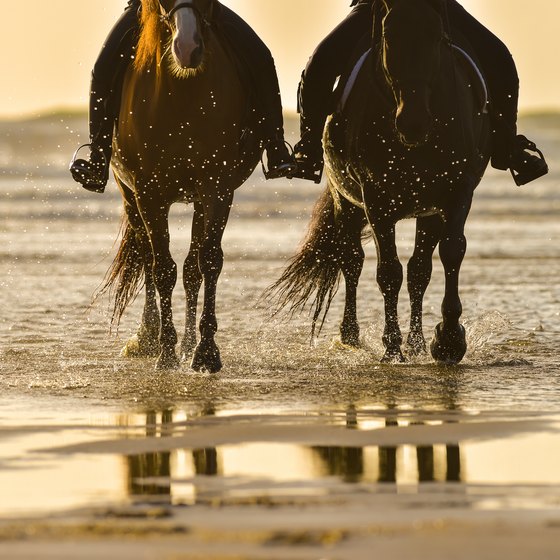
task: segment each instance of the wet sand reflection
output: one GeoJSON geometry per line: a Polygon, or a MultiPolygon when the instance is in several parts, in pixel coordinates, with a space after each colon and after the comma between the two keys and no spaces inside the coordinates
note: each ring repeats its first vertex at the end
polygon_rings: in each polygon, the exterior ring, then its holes
{"type": "MultiPolygon", "coordinates": [[[[460,443],[441,445],[394,445],[361,447],[340,445],[316,445],[310,446],[282,443],[286,460],[282,465],[284,479],[295,481],[324,479],[333,477],[343,483],[391,484],[458,483],[463,482],[460,443]],[[299,460],[289,460],[297,456],[299,460]]],[[[195,503],[208,499],[205,477],[231,478],[237,482],[230,484],[224,482],[223,491],[234,488],[240,480],[268,478],[271,484],[278,480],[278,466],[268,452],[274,442],[256,444],[244,443],[234,445],[156,452],[149,452],[125,456],[127,493],[134,502],[152,502],[175,504],[184,502],[195,503]],[[245,468],[246,464],[253,464],[251,469],[245,468]],[[185,492],[185,486],[190,486],[190,492],[185,492]]],[[[159,412],[151,411],[145,413],[145,434],[147,438],[171,437],[181,423],[175,421],[172,409],[159,412]]],[[[377,420],[380,426],[389,427],[424,426],[427,422],[396,419],[393,410],[388,418],[377,420]]],[[[349,430],[361,430],[357,409],[351,405],[345,413],[345,427],[349,430]]],[[[196,419],[215,417],[217,411],[207,406],[196,419]]],[[[440,423],[453,423],[448,419],[440,423]]]]}

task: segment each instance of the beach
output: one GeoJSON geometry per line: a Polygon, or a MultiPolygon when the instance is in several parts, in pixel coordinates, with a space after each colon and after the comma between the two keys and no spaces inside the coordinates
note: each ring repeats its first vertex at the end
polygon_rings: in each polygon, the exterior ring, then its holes
{"type": "MultiPolygon", "coordinates": [[[[141,296],[127,311],[119,328],[110,330],[109,300],[91,301],[115,253],[122,203],[112,180],[103,196],[89,194],[71,181],[66,170],[72,151],[86,139],[84,114],[57,113],[43,118],[0,123],[0,180],[3,193],[0,220],[0,444],[0,558],[85,558],[288,559],[435,558],[560,558],[560,221],[560,117],[555,114],[526,115],[519,127],[543,149],[552,170],[548,176],[519,190],[508,175],[491,169],[477,190],[467,228],[468,250],[460,278],[468,351],[463,363],[453,367],[437,366],[427,354],[398,365],[382,364],[383,302],[375,281],[375,246],[369,242],[358,297],[361,349],[342,346],[338,335],[345,290],[338,293],[319,338],[310,340],[310,316],[274,317],[259,297],[277,278],[302,239],[314,201],[324,187],[301,181],[265,181],[259,169],[237,193],[224,239],[225,264],[218,288],[218,337],[224,368],[218,375],[195,373],[185,364],[177,371],[155,372],[153,359],[124,359],[119,351],[136,331],[142,308],[141,296]]],[[[172,210],[172,253],[179,266],[187,252],[192,209],[177,204],[172,210]]],[[[428,340],[439,319],[444,278],[436,252],[433,278],[425,300],[425,334],[428,340]]],[[[412,250],[415,224],[408,220],[397,229],[399,253],[405,263],[412,250]]],[[[184,326],[184,294],[179,280],[173,302],[178,333],[184,326]]],[[[404,333],[409,314],[406,290],[398,303],[404,333]]],[[[295,134],[295,121],[288,119],[290,141],[295,134]]]]}

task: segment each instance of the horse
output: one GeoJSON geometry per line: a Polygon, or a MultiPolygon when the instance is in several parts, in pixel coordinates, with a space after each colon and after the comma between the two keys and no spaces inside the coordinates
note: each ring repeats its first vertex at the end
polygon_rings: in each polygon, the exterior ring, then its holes
{"type": "Polygon", "coordinates": [[[432,256],[437,244],[445,275],[445,292],[441,308],[442,320],[437,326],[430,347],[434,361],[454,364],[460,362],[466,353],[466,333],[460,322],[462,306],[459,294],[459,273],[466,249],[464,229],[475,189],[484,174],[490,156],[490,127],[484,86],[472,58],[450,41],[445,3],[440,0],[379,0],[374,7],[373,37],[353,74],[354,85],[343,96],[344,105],[328,117],[323,136],[326,166],[327,186],[317,203],[304,241],[278,281],[265,292],[267,299],[276,298],[276,312],[286,308],[292,312],[300,311],[311,301],[313,316],[312,337],[320,319],[319,332],[342,276],[346,287],[344,313],[339,333],[343,344],[358,347],[360,335],[356,301],[358,284],[364,261],[363,236],[374,235],[377,251],[377,281],[384,300],[383,362],[396,363],[405,361],[397,312],[398,297],[404,278],[395,243],[395,227],[398,220],[416,218],[415,246],[406,271],[411,313],[405,353],[415,356],[427,351],[422,325],[423,298],[432,275],[432,256]]]}
{"type": "Polygon", "coordinates": [[[110,291],[114,298],[113,320],[118,320],[144,284],[145,302],[139,330],[123,349],[124,356],[157,357],[156,369],[171,369],[190,359],[193,370],[215,373],[221,369],[222,363],[215,337],[218,326],[215,309],[217,285],[224,259],[221,245],[235,190],[245,182],[260,160],[258,142],[248,130],[250,92],[246,89],[232,55],[220,39],[213,24],[215,0],[142,0],[142,18],[135,60],[125,75],[120,111],[114,137],[112,167],[124,204],[123,230],[119,249],[101,291],[110,291]],[[190,246],[183,268],[183,281],[186,298],[186,319],[184,336],[180,345],[181,359],[176,354],[177,335],[172,315],[172,293],[177,280],[177,266],[171,257],[168,217],[170,206],[175,202],[194,203],[190,246]],[[201,337],[198,343],[196,334],[197,300],[203,282],[204,295],[199,327],[201,337]]]}

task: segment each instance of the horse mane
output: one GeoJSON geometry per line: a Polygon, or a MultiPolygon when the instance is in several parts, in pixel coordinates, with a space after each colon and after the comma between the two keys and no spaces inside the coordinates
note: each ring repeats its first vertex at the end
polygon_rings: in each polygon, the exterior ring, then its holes
{"type": "Polygon", "coordinates": [[[162,53],[161,39],[162,25],[160,15],[159,0],[142,0],[140,31],[137,47],[134,65],[137,70],[143,70],[148,68],[155,62],[161,61],[162,53]]]}
{"type": "Polygon", "coordinates": [[[375,58],[375,63],[378,64],[381,58],[381,48],[383,40],[383,19],[387,13],[387,6],[382,2],[374,2],[372,17],[373,17],[372,34],[372,48],[375,58]]]}

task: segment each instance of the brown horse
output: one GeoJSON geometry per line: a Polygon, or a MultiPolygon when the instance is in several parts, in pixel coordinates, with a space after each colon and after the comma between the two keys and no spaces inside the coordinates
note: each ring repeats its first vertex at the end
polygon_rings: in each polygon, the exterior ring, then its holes
{"type": "Polygon", "coordinates": [[[442,304],[443,321],[438,325],[430,349],[436,361],[455,363],[462,359],[466,351],[465,330],[459,322],[462,310],[459,294],[459,272],[466,248],[464,229],[475,189],[482,177],[488,162],[490,145],[489,122],[484,98],[476,93],[484,90],[471,59],[448,40],[445,2],[438,0],[384,0],[376,3],[373,42],[362,64],[351,92],[344,96],[346,104],[327,121],[324,137],[328,179],[328,186],[315,209],[308,235],[299,253],[270,292],[279,296],[280,306],[299,310],[313,297],[314,323],[328,312],[341,272],[346,282],[346,303],[341,329],[342,342],[356,347],[359,343],[359,330],[356,312],[356,293],[364,258],[361,240],[363,228],[370,225],[377,245],[377,280],[385,302],[384,361],[403,361],[402,338],[397,315],[398,296],[403,280],[403,270],[398,258],[395,241],[395,222],[405,218],[416,217],[416,236],[414,252],[408,265],[408,287],[411,304],[410,330],[407,341],[410,354],[416,354],[426,349],[422,328],[422,301],[432,273],[432,255],[437,245],[445,272],[445,294],[442,304]]]}
{"type": "Polygon", "coordinates": [[[235,191],[251,174],[259,160],[258,142],[247,132],[249,109],[247,103],[248,95],[229,52],[224,47],[213,26],[214,0],[193,0],[189,2],[170,0],[142,0],[142,24],[135,63],[129,69],[125,79],[121,108],[114,140],[113,170],[124,201],[125,223],[119,252],[109,272],[104,290],[111,289],[115,296],[114,319],[118,320],[144,281],[145,287],[145,304],[139,332],[123,349],[126,356],[158,356],[156,367],[161,369],[178,367],[179,361],[175,349],[177,337],[172,314],[172,294],[177,278],[177,267],[170,254],[168,220],[169,207],[175,202],[194,203],[191,244],[183,269],[183,281],[186,294],[186,325],[181,347],[182,360],[192,358],[191,367],[197,371],[218,372],[222,367],[219,350],[214,339],[217,328],[215,308],[217,283],[223,264],[222,239],[235,191]],[[197,345],[196,327],[197,297],[204,281],[204,302],[199,326],[201,338],[197,345]],[[156,290],[159,295],[159,311],[156,299],[156,290]]]}

